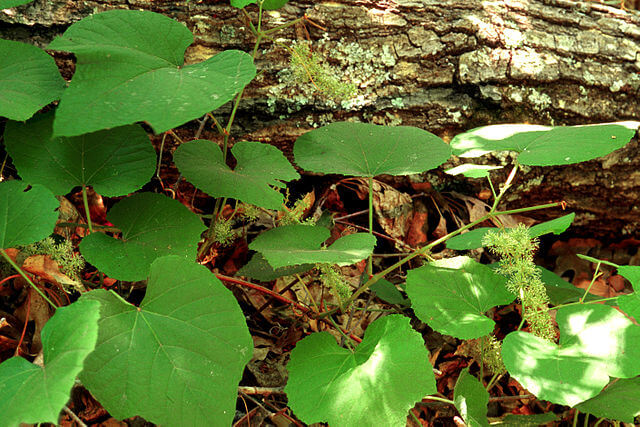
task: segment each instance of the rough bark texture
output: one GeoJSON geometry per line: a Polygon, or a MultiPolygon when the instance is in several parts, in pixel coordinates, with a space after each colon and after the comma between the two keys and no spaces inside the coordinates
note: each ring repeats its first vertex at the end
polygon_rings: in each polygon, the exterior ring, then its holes
{"type": "MultiPolygon", "coordinates": [[[[294,138],[312,127],[335,121],[356,118],[381,124],[401,124],[421,127],[447,138],[469,128],[492,123],[521,122],[548,124],[575,124],[640,119],[640,14],[595,3],[564,0],[501,0],[497,1],[441,0],[394,0],[326,1],[292,0],[284,9],[268,13],[264,24],[267,28],[305,15],[324,29],[309,24],[295,26],[278,33],[279,41],[288,46],[295,41],[312,40],[314,50],[324,56],[346,80],[358,85],[357,99],[340,103],[319,96],[313,88],[292,80],[286,47],[267,41],[260,46],[257,67],[264,72],[252,83],[239,110],[234,135],[274,143],[290,154],[294,138]]],[[[577,224],[586,232],[599,235],[630,234],[640,228],[640,216],[636,202],[640,197],[640,163],[637,141],[605,158],[577,165],[553,168],[530,168],[520,178],[509,208],[564,199],[578,214],[577,224]]],[[[187,62],[197,62],[227,48],[252,49],[254,39],[241,12],[228,6],[228,1],[84,1],[38,0],[26,6],[0,12],[0,37],[31,42],[43,46],[72,23],[92,13],[116,8],[145,9],[163,13],[185,23],[195,35],[196,43],[187,51],[187,62]]],[[[255,7],[249,6],[250,13],[255,19],[255,7]]],[[[437,181],[437,173],[425,178],[437,181]]],[[[491,160],[504,162],[509,156],[491,160]]]]}

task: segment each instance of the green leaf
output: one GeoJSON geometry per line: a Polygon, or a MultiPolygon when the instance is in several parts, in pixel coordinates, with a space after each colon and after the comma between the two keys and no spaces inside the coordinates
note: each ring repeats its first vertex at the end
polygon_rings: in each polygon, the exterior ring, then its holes
{"type": "Polygon", "coordinates": [[[243,276],[264,282],[268,282],[284,276],[292,275],[306,272],[314,268],[314,264],[305,264],[294,266],[282,267],[274,270],[264,257],[260,254],[256,253],[247,264],[246,264],[237,272],[236,276],[243,276]]]}
{"type": "Polygon", "coordinates": [[[447,160],[451,154],[451,148],[437,136],[418,128],[402,126],[394,127],[352,122],[337,122],[305,133],[295,141],[294,154],[297,165],[308,171],[327,173],[336,173],[345,175],[373,177],[381,174],[400,175],[419,173],[435,168],[447,160]]]}
{"type": "MultiPolygon", "coordinates": [[[[458,235],[451,238],[446,243],[447,249],[460,250],[467,250],[476,249],[482,247],[482,241],[486,233],[491,230],[498,230],[494,227],[480,227],[463,234],[458,235]]],[[[564,232],[571,224],[575,217],[575,213],[571,213],[552,220],[537,224],[529,228],[529,233],[532,238],[551,233],[558,235],[564,232]]]]}
{"type": "Polygon", "coordinates": [[[231,100],[235,94],[253,79],[256,70],[249,55],[240,51],[228,50],[197,64],[183,66],[185,48],[193,42],[193,35],[184,25],[162,15],[145,11],[113,10],[90,16],[70,26],[61,37],[56,38],[47,48],[75,53],[78,60],[75,74],[69,88],[63,93],[54,124],[54,135],[72,136],[146,120],[157,133],[163,132],[199,117],[231,100]]]}
{"type": "Polygon", "coordinates": [[[577,163],[601,157],[626,145],[635,134],[640,123],[631,121],[613,123],[578,126],[551,127],[534,125],[516,124],[493,125],[477,128],[458,135],[452,139],[451,144],[454,154],[463,157],[477,157],[490,152],[509,151],[515,151],[519,153],[518,160],[521,164],[535,166],[563,165],[577,163]]]}
{"type": "Polygon", "coordinates": [[[274,268],[303,264],[327,263],[341,265],[350,265],[368,257],[373,251],[376,241],[373,235],[366,233],[359,233],[347,235],[340,238],[327,248],[321,247],[322,243],[330,237],[330,231],[324,227],[295,224],[274,228],[261,234],[250,244],[249,248],[261,253],[274,268]]]}
{"type": "Polygon", "coordinates": [[[461,373],[456,383],[454,390],[454,399],[455,405],[458,411],[467,425],[472,426],[489,426],[487,415],[489,398],[489,394],[478,380],[473,375],[469,374],[469,369],[465,368],[461,373]]]}
{"type": "MultiPolygon", "coordinates": [[[[52,57],[42,50],[34,46],[18,42],[0,39],[0,115],[13,120],[27,120],[36,112],[51,102],[58,99],[64,90],[65,84],[52,57]]],[[[9,1],[0,9],[4,9],[29,2],[9,1]]]]}
{"type": "Polygon", "coordinates": [[[628,423],[633,423],[636,416],[640,415],[640,377],[629,379],[621,379],[613,383],[603,391],[595,397],[577,405],[576,409],[584,413],[588,413],[598,417],[611,419],[628,423]]]}
{"type": "Polygon", "coordinates": [[[23,5],[31,2],[34,0],[0,0],[0,10],[14,7],[23,5]]]}
{"type": "Polygon", "coordinates": [[[198,217],[177,201],[156,193],[139,193],[122,200],[112,207],[107,216],[107,220],[122,230],[122,238],[118,239],[96,232],[84,238],[80,244],[80,251],[87,261],[112,278],[128,281],[136,281],[145,279],[149,273],[149,268],[154,260],[165,255],[178,255],[186,259],[196,260],[197,244],[205,228],[198,217]]]}
{"type": "MultiPolygon", "coordinates": [[[[289,0],[264,0],[263,5],[263,10],[273,10],[278,9],[284,6],[289,0]]],[[[231,0],[231,5],[237,8],[241,8],[245,7],[250,4],[254,4],[258,3],[258,0],[231,0]]]]}
{"type": "Polygon", "coordinates": [[[69,138],[52,138],[53,112],[35,116],[26,123],[10,122],[6,125],[5,138],[6,147],[21,177],[30,182],[44,185],[57,195],[69,193],[76,186],[91,186],[102,195],[112,197],[130,193],[142,187],[154,173],[156,154],[145,131],[140,126],[132,125],[69,138]]]}
{"type": "Polygon", "coordinates": [[[151,422],[164,425],[231,425],[234,416],[238,385],[244,366],[252,356],[253,344],[242,312],[231,292],[206,268],[175,256],[169,256],[155,260],[151,267],[146,294],[139,308],[129,304],[114,293],[100,290],[87,293],[81,298],[100,301],[102,305],[96,349],[88,358],[80,377],[83,383],[113,416],[120,419],[138,415],[151,422]]]}
{"type": "Polygon", "coordinates": [[[398,315],[390,315],[377,320],[368,326],[364,339],[354,352],[338,346],[333,336],[326,332],[315,333],[298,342],[292,353],[288,365],[289,377],[285,390],[289,400],[289,404],[296,416],[306,423],[327,422],[333,427],[344,426],[390,426],[405,425],[408,412],[422,397],[436,392],[435,380],[422,337],[410,327],[408,318],[398,315]]]}
{"type": "Polygon", "coordinates": [[[630,281],[635,291],[631,294],[619,296],[617,301],[621,310],[622,310],[627,314],[637,320],[640,320],[640,294],[637,293],[640,289],[640,266],[620,266],[616,268],[618,273],[630,281]]]}
{"type": "Polygon", "coordinates": [[[609,381],[609,377],[629,378],[640,374],[640,347],[636,346],[640,338],[640,327],[635,325],[620,312],[609,306],[594,304],[584,304],[564,307],[558,310],[556,318],[560,329],[560,340],[558,345],[521,331],[512,332],[504,339],[502,351],[504,363],[512,377],[539,398],[560,404],[573,406],[578,403],[596,396],[609,381]]]}
{"type": "Polygon", "coordinates": [[[43,328],[41,334],[43,350],[43,366],[30,363],[22,357],[14,357],[0,364],[0,411],[1,415],[0,426],[15,426],[24,423],[32,424],[47,422],[57,424],[61,410],[67,402],[76,377],[82,369],[85,359],[94,349],[98,334],[98,323],[100,304],[95,301],[78,301],[68,306],[59,308],[43,328]]]}
{"type": "Polygon", "coordinates": [[[398,304],[407,306],[411,306],[410,300],[404,297],[400,291],[396,287],[396,286],[387,280],[382,278],[369,287],[370,290],[375,293],[377,297],[386,302],[392,304],[398,304]]]}
{"type": "Polygon", "coordinates": [[[283,195],[271,186],[283,187],[282,181],[288,181],[298,179],[299,175],[280,150],[273,146],[256,142],[241,141],[237,143],[230,149],[237,161],[237,165],[233,171],[228,167],[223,159],[222,151],[216,143],[206,140],[198,140],[180,145],[174,154],[174,162],[184,177],[194,185],[211,196],[234,198],[251,204],[269,209],[281,209],[283,202],[283,195]]]}
{"type": "Polygon", "coordinates": [[[6,181],[0,183],[0,249],[30,244],[44,239],[52,233],[58,217],[56,210],[60,203],[49,190],[41,186],[36,185],[27,191],[28,184],[21,181],[6,181]]]}
{"type": "Polygon", "coordinates": [[[489,176],[489,171],[503,168],[500,166],[480,165],[470,164],[465,164],[449,169],[444,172],[453,176],[461,174],[466,177],[471,178],[484,178],[489,176]]]}
{"type": "Polygon", "coordinates": [[[406,291],[412,303],[412,307],[418,318],[440,333],[463,339],[477,338],[492,333],[495,322],[483,314],[488,310],[498,305],[510,304],[516,297],[505,288],[506,278],[496,273],[490,268],[476,262],[470,258],[462,256],[436,261],[408,271],[406,285],[406,291]]]}

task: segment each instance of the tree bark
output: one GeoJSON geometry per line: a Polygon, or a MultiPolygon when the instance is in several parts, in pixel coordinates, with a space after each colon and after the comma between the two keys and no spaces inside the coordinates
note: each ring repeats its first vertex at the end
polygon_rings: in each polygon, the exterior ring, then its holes
{"type": "MultiPolygon", "coordinates": [[[[264,23],[266,29],[305,15],[315,24],[297,25],[278,33],[279,45],[266,40],[260,48],[256,66],[262,72],[247,90],[232,131],[234,136],[273,143],[290,155],[294,139],[311,128],[339,120],[356,119],[381,124],[418,126],[448,139],[461,131],[488,124],[518,122],[561,125],[640,119],[640,14],[636,11],[625,11],[598,3],[563,0],[473,0],[341,0],[327,1],[293,0],[281,10],[267,13],[264,23]],[[311,85],[302,85],[291,77],[287,45],[307,40],[337,71],[344,81],[357,84],[358,96],[349,102],[337,103],[319,94],[311,85]]],[[[577,215],[578,231],[600,236],[635,232],[640,226],[640,215],[635,202],[640,199],[640,159],[637,140],[605,158],[566,167],[530,168],[520,177],[507,205],[511,208],[563,199],[577,215]]],[[[37,0],[29,5],[0,12],[0,37],[32,43],[43,47],[72,23],[92,13],[117,8],[155,10],[185,23],[194,34],[197,41],[187,50],[187,62],[198,62],[222,50],[233,48],[250,51],[255,41],[242,12],[229,6],[227,0],[195,2],[125,0],[68,2],[59,0],[37,0]]],[[[424,178],[442,182],[442,173],[430,173],[424,178]]],[[[255,6],[248,6],[249,15],[255,20],[255,6]]],[[[487,160],[504,162],[509,157],[499,156],[487,160]]],[[[224,119],[228,105],[215,114],[224,119]]],[[[485,183],[478,181],[472,191],[480,191],[485,183]]]]}

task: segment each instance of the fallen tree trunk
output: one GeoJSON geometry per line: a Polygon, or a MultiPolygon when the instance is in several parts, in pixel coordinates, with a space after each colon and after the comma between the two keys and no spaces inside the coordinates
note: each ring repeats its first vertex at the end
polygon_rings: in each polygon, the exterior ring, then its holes
{"type": "MultiPolygon", "coordinates": [[[[293,0],[281,10],[268,12],[264,24],[267,28],[306,15],[312,23],[296,25],[278,33],[278,44],[266,40],[259,51],[257,66],[263,73],[248,87],[233,129],[233,136],[273,143],[290,155],[294,139],[311,127],[352,118],[382,124],[419,126],[447,139],[462,131],[485,124],[517,122],[561,125],[640,119],[640,14],[596,3],[565,0],[541,0],[471,1],[465,0],[325,1],[293,0]],[[341,102],[324,97],[311,85],[302,85],[291,76],[288,46],[308,40],[345,81],[357,85],[357,97],[341,102]]],[[[577,224],[581,232],[600,236],[635,232],[640,226],[640,216],[635,202],[640,199],[640,159],[635,142],[605,158],[570,167],[532,168],[520,177],[513,195],[506,199],[510,208],[564,199],[578,213],[577,224]]],[[[197,39],[187,52],[187,62],[197,62],[227,48],[250,50],[255,42],[245,15],[224,1],[190,2],[129,0],[107,2],[91,0],[80,2],[38,0],[26,6],[0,11],[0,37],[29,42],[43,47],[72,23],[92,13],[117,8],[144,9],[162,13],[187,24],[197,39]]],[[[61,56],[59,60],[68,67],[67,76],[73,71],[69,59],[61,56]]],[[[431,174],[429,179],[442,181],[442,174],[431,174]]],[[[255,7],[249,6],[249,15],[255,20],[255,7]]],[[[481,191],[484,186],[480,181],[472,191],[481,191]]],[[[204,136],[215,138],[213,130],[204,136]]],[[[504,162],[506,157],[490,159],[504,162]]],[[[225,106],[218,115],[224,118],[225,106]]]]}

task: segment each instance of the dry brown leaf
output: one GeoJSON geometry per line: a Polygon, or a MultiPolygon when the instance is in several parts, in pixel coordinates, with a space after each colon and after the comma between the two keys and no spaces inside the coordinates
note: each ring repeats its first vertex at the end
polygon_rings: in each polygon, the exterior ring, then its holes
{"type": "Polygon", "coordinates": [[[53,283],[63,286],[64,288],[71,287],[75,288],[80,292],[84,292],[87,290],[80,281],[69,277],[61,272],[58,263],[46,255],[32,255],[26,259],[21,266],[23,270],[39,277],[46,282],[53,283]]]}

